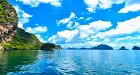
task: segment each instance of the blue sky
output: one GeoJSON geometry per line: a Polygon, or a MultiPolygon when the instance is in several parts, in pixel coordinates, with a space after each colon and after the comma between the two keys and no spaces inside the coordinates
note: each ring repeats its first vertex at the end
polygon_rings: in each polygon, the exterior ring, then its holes
{"type": "Polygon", "coordinates": [[[35,34],[42,42],[49,42],[62,45],[63,48],[72,47],[90,47],[95,46],[101,44],[107,44],[117,49],[118,48],[122,46],[126,46],[127,48],[131,48],[135,45],[140,47],[140,40],[139,42],[140,36],[140,1],[138,0],[8,0],[15,8],[18,14],[19,20],[18,28],[19,27],[23,29],[24,29],[28,32],[35,34]]]}

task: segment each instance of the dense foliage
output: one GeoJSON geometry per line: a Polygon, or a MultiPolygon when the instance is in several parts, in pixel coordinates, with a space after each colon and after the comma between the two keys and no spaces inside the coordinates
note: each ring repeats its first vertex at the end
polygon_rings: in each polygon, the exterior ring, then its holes
{"type": "Polygon", "coordinates": [[[4,23],[5,25],[10,24],[14,24],[15,21],[17,21],[17,15],[15,9],[13,9],[13,6],[8,3],[7,0],[0,0],[0,23],[4,23]]]}
{"type": "Polygon", "coordinates": [[[53,50],[55,48],[55,44],[51,43],[45,43],[41,46],[41,50],[53,50]]]}
{"type": "Polygon", "coordinates": [[[61,50],[63,48],[59,45],[55,45],[55,50],[61,50]]]}
{"type": "Polygon", "coordinates": [[[7,49],[21,50],[27,50],[40,49],[40,48],[42,44],[35,35],[27,32],[25,32],[25,30],[19,28],[18,27],[15,35],[12,40],[12,42],[11,42],[4,47],[7,49]]]}
{"type": "Polygon", "coordinates": [[[5,0],[0,0],[0,50],[4,50],[4,48],[5,44],[6,44],[12,40],[12,38],[14,35],[16,31],[18,24],[18,19],[16,11],[12,5],[7,2],[9,1],[5,0]]]}
{"type": "Polygon", "coordinates": [[[26,32],[24,32],[26,31],[20,28],[17,28],[17,29],[16,33],[11,42],[6,44],[5,46],[5,50],[40,50],[38,49],[45,50],[51,50],[56,49],[57,50],[61,50],[62,48],[60,45],[56,45],[52,43],[44,43],[44,44],[40,42],[38,38],[33,34],[26,32]]]}

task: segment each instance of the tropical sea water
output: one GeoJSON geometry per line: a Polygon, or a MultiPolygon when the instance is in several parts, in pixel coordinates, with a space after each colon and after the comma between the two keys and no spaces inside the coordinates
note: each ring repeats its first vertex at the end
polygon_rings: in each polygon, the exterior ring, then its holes
{"type": "Polygon", "coordinates": [[[10,51],[0,52],[0,75],[6,75],[4,74],[11,75],[140,75],[140,51],[126,50],[125,51],[121,50],[120,51],[118,50],[64,50],[58,51],[60,50],[50,51],[33,50],[29,50],[23,51],[24,50],[21,50],[17,51],[10,51]]]}

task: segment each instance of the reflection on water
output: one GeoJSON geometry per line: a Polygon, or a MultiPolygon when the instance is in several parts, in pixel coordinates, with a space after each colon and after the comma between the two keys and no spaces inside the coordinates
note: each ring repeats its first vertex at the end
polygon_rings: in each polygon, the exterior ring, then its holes
{"type": "Polygon", "coordinates": [[[139,75],[140,69],[140,51],[101,51],[95,50],[97,51],[87,50],[78,50],[80,51],[72,50],[53,51],[43,51],[37,50],[39,51],[12,51],[0,52],[0,72],[1,74],[16,75],[22,75],[36,74],[43,75],[139,75]]]}
{"type": "Polygon", "coordinates": [[[0,75],[3,74],[3,75],[9,72],[16,72],[21,71],[20,68],[21,66],[26,65],[30,63],[33,63],[37,58],[38,51],[6,51],[4,52],[0,51],[0,75]]]}

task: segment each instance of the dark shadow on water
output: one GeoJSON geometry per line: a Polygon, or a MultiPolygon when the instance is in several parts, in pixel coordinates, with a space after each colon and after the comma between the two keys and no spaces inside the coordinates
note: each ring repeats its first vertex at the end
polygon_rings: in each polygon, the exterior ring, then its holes
{"type": "Polygon", "coordinates": [[[38,51],[31,51],[27,50],[27,51],[18,50],[14,50],[12,51],[0,51],[0,75],[4,75],[8,72],[15,72],[20,71],[20,67],[24,65],[26,65],[34,62],[35,61],[36,61],[38,53],[38,51]]]}

